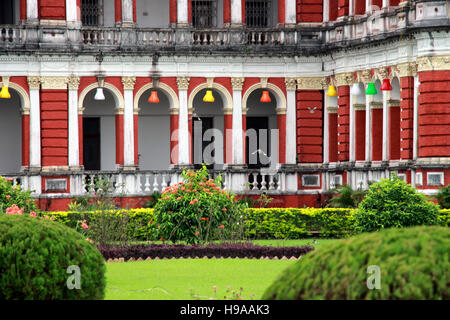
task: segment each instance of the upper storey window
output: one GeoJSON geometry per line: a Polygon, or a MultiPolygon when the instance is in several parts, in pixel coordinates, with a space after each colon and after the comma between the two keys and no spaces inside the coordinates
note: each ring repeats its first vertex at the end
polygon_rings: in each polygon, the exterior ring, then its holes
{"type": "Polygon", "coordinates": [[[15,12],[17,11],[19,3],[15,3],[17,2],[13,0],[4,0],[6,1],[2,1],[2,7],[0,11],[0,24],[15,24],[16,22],[16,17],[15,12]]]}
{"type": "Polygon", "coordinates": [[[192,0],[192,23],[194,27],[206,28],[213,27],[217,26],[217,0],[206,0],[200,1],[192,0]]]}
{"type": "Polygon", "coordinates": [[[103,25],[103,0],[82,0],[81,7],[82,7],[81,11],[82,17],[82,24],[86,26],[96,26],[103,25]]]}
{"type": "Polygon", "coordinates": [[[270,26],[271,22],[271,10],[272,12],[271,4],[271,0],[245,0],[245,21],[246,25],[250,27],[254,27],[258,28],[270,26]]]}

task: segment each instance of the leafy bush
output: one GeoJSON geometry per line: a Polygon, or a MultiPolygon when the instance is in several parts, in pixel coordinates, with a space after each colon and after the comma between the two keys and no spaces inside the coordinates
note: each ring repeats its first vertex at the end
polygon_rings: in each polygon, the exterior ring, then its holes
{"type": "Polygon", "coordinates": [[[340,237],[345,236],[354,232],[353,209],[334,209],[304,208],[300,209],[292,208],[271,208],[269,209],[246,209],[245,214],[246,235],[250,238],[267,239],[271,238],[292,239],[307,237],[312,235],[326,237],[340,237]]]}
{"type": "Polygon", "coordinates": [[[450,243],[450,229],[434,226],[423,226],[400,229],[390,229],[368,234],[363,234],[347,239],[340,240],[319,248],[308,254],[284,271],[281,275],[263,294],[262,299],[298,300],[305,299],[450,299],[449,271],[450,267],[449,253],[450,243]],[[380,289],[369,290],[367,284],[373,284],[368,271],[368,266],[378,266],[380,270],[380,289]]]}
{"type": "Polygon", "coordinates": [[[364,232],[369,232],[392,227],[405,227],[417,225],[432,225],[438,223],[437,217],[439,213],[438,206],[429,201],[426,196],[417,192],[415,188],[401,180],[396,176],[390,179],[383,179],[381,182],[375,183],[370,186],[368,194],[361,203],[355,215],[357,229],[364,232]]]}
{"type": "Polygon", "coordinates": [[[152,193],[151,196],[152,199],[146,202],[145,204],[145,208],[154,208],[161,197],[161,193],[157,191],[156,191],[152,193]]]}
{"type": "Polygon", "coordinates": [[[359,190],[354,190],[348,185],[343,185],[331,190],[332,197],[328,202],[327,207],[338,208],[357,208],[359,204],[367,193],[367,191],[358,189],[359,190]]]}
{"type": "Polygon", "coordinates": [[[95,247],[78,233],[58,223],[53,222],[47,219],[25,215],[0,215],[0,299],[83,299],[103,299],[105,284],[105,266],[103,257],[95,247]],[[67,272],[68,267],[73,265],[78,266],[81,272],[81,289],[68,289],[67,282],[70,276],[67,272]]]}
{"type": "Polygon", "coordinates": [[[125,247],[98,247],[100,251],[106,260],[110,259],[123,258],[126,260],[130,259],[163,258],[191,258],[200,257],[217,258],[221,257],[226,258],[255,258],[268,257],[272,258],[276,257],[280,258],[285,257],[287,258],[296,257],[296,258],[315,249],[310,246],[294,247],[279,247],[261,246],[250,243],[225,243],[223,244],[209,244],[204,246],[196,245],[189,245],[179,244],[175,245],[161,244],[139,245],[133,245],[125,247]]]}
{"type": "Polygon", "coordinates": [[[443,209],[450,209],[450,185],[440,188],[435,198],[438,202],[439,206],[443,209]]]}
{"type": "Polygon", "coordinates": [[[154,223],[158,226],[158,234],[162,240],[175,242],[178,241],[185,241],[190,244],[195,243],[204,243],[214,239],[229,239],[234,237],[241,238],[241,234],[242,222],[239,226],[239,220],[242,216],[244,207],[234,199],[234,195],[230,195],[227,191],[221,189],[221,177],[214,179],[208,179],[208,172],[206,166],[195,172],[189,170],[182,173],[184,181],[165,189],[162,193],[162,197],[155,207],[155,219],[154,223]]]}
{"type": "Polygon", "coordinates": [[[13,207],[15,204],[21,210],[25,213],[30,213],[36,210],[36,205],[35,201],[31,197],[31,191],[22,191],[20,186],[13,186],[12,179],[6,179],[0,175],[0,213],[6,213],[7,209],[13,207]]]}

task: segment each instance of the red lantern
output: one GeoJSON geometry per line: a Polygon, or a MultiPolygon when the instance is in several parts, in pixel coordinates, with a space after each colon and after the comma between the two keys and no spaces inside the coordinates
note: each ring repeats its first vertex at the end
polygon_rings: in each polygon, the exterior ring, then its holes
{"type": "Polygon", "coordinates": [[[392,91],[392,87],[390,83],[389,79],[384,79],[380,88],[381,91],[392,91]]]}
{"type": "Polygon", "coordinates": [[[269,95],[269,91],[264,90],[262,94],[262,96],[260,100],[260,102],[265,103],[271,102],[271,99],[269,95]]]}
{"type": "Polygon", "coordinates": [[[157,94],[157,91],[152,91],[150,96],[148,100],[149,103],[159,103],[160,101],[157,94]]]}

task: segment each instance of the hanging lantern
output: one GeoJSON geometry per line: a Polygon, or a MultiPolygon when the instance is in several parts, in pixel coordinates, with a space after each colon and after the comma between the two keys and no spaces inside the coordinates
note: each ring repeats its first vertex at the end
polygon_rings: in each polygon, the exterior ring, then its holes
{"type": "Polygon", "coordinates": [[[354,95],[358,95],[362,94],[362,91],[360,87],[359,83],[354,83],[352,86],[351,90],[351,94],[354,95]]]}
{"type": "Polygon", "coordinates": [[[2,88],[0,92],[0,98],[6,99],[10,99],[11,97],[11,95],[10,94],[7,86],[6,86],[2,87],[2,88]]]}
{"type": "Polygon", "coordinates": [[[150,96],[148,100],[149,103],[159,103],[160,101],[158,97],[157,91],[152,91],[150,96]]]}
{"type": "Polygon", "coordinates": [[[328,89],[327,96],[332,97],[337,96],[337,94],[336,87],[334,85],[330,85],[328,89]]]}
{"type": "Polygon", "coordinates": [[[389,79],[384,79],[380,88],[381,91],[392,91],[392,87],[390,83],[389,79]]]}
{"type": "Polygon", "coordinates": [[[365,94],[368,95],[376,95],[377,93],[377,89],[376,91],[375,84],[373,83],[368,83],[367,90],[366,88],[365,94]]]}
{"type": "Polygon", "coordinates": [[[269,91],[265,90],[264,90],[261,97],[260,102],[263,103],[267,103],[271,102],[271,97],[270,99],[269,91]]]}
{"type": "Polygon", "coordinates": [[[99,87],[98,86],[96,93],[94,97],[94,100],[105,100],[104,91],[103,93],[103,88],[99,87]]]}
{"type": "Polygon", "coordinates": [[[212,93],[212,90],[207,90],[205,95],[203,99],[204,102],[211,102],[211,103],[215,101],[214,97],[212,93]]]}

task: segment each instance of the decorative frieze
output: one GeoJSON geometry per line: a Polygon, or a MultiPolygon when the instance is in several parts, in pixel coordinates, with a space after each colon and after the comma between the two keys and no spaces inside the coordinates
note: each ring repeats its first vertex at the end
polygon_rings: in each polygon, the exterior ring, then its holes
{"type": "Polygon", "coordinates": [[[291,91],[295,91],[297,87],[297,83],[296,78],[288,77],[290,78],[285,78],[286,90],[291,91]]]}
{"type": "Polygon", "coordinates": [[[244,82],[244,78],[242,77],[232,77],[231,80],[232,89],[235,90],[242,91],[244,82]]]}
{"type": "Polygon", "coordinates": [[[336,74],[335,78],[336,80],[336,86],[348,86],[353,84],[354,82],[354,74],[350,72],[346,72],[348,73],[344,73],[336,74]]]}
{"type": "Polygon", "coordinates": [[[330,114],[334,114],[338,113],[338,107],[336,106],[328,106],[327,108],[327,112],[330,114]]]}
{"type": "Polygon", "coordinates": [[[41,88],[44,90],[67,90],[67,88],[68,78],[64,76],[43,76],[40,78],[41,84],[41,88]]]}
{"type": "Polygon", "coordinates": [[[29,89],[39,89],[40,87],[40,77],[38,76],[28,76],[27,78],[29,89]]]}
{"type": "Polygon", "coordinates": [[[128,76],[124,77],[122,77],[122,82],[124,90],[133,90],[135,85],[136,79],[136,77],[128,76]]]}
{"type": "Polygon", "coordinates": [[[399,78],[400,77],[404,77],[415,76],[417,73],[417,66],[415,63],[411,63],[407,62],[408,63],[402,63],[397,65],[396,68],[398,71],[399,78]]]}
{"type": "Polygon", "coordinates": [[[419,57],[417,60],[417,70],[418,72],[427,71],[435,71],[450,70],[450,55],[443,55],[439,56],[431,56],[419,57]]]}
{"type": "Polygon", "coordinates": [[[80,77],[72,76],[68,78],[68,84],[69,90],[78,90],[80,82],[80,77]]]}
{"type": "Polygon", "coordinates": [[[177,77],[177,85],[179,90],[188,90],[190,78],[188,77],[177,77]]]}
{"type": "Polygon", "coordinates": [[[297,79],[297,89],[300,90],[322,90],[326,88],[327,84],[327,79],[324,77],[300,77],[298,78],[297,79]]]}

